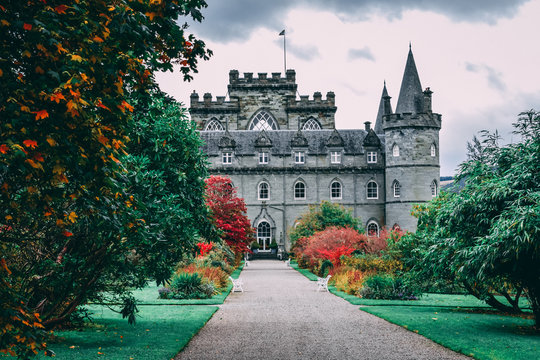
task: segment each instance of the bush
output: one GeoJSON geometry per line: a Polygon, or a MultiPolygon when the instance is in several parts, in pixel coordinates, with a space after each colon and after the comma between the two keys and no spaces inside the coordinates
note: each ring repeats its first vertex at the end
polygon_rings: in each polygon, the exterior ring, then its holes
{"type": "Polygon", "coordinates": [[[211,297],[213,295],[208,295],[207,289],[203,286],[202,277],[197,273],[181,273],[174,276],[171,282],[170,287],[172,291],[173,298],[178,299],[203,299],[211,297]]]}
{"type": "Polygon", "coordinates": [[[354,267],[356,269],[366,273],[393,273],[402,269],[402,263],[398,260],[392,259],[388,257],[383,257],[372,254],[361,254],[350,257],[343,260],[343,265],[354,267]]]}
{"type": "Polygon", "coordinates": [[[324,277],[326,277],[331,269],[334,267],[333,263],[329,260],[324,260],[321,265],[319,272],[319,276],[324,277]]]}
{"type": "Polygon", "coordinates": [[[365,274],[349,266],[341,266],[335,270],[332,281],[337,289],[352,295],[356,295],[361,288],[364,280],[365,274]]]}
{"type": "Polygon", "coordinates": [[[416,300],[418,295],[419,295],[418,290],[409,286],[402,278],[396,278],[392,275],[388,274],[375,274],[366,277],[362,287],[357,294],[361,297],[369,299],[382,299],[389,300],[393,299],[404,300],[416,300]]]}
{"type": "Polygon", "coordinates": [[[344,228],[330,227],[323,231],[317,233],[308,239],[303,251],[304,255],[308,256],[313,264],[316,262],[316,259],[326,259],[331,261],[335,266],[340,264],[340,258],[344,255],[350,255],[355,249],[362,249],[365,247],[366,239],[366,235],[360,234],[355,230],[351,228],[344,228]]]}

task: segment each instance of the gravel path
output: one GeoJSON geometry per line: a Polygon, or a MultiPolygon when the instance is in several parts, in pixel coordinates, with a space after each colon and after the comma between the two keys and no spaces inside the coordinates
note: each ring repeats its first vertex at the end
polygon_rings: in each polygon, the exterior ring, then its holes
{"type": "Polygon", "coordinates": [[[317,285],[280,261],[256,260],[243,270],[240,277],[244,283],[244,293],[231,293],[212,318],[175,359],[183,359],[335,359],[470,359],[443,347],[423,337],[364,312],[342,299],[327,292],[316,292],[317,285]]]}

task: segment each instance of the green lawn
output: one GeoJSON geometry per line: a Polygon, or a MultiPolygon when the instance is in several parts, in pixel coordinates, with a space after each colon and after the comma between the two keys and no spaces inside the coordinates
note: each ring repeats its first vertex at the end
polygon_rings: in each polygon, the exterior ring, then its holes
{"type": "Polygon", "coordinates": [[[299,268],[298,264],[295,262],[291,262],[290,265],[291,267],[299,272],[310,280],[312,281],[316,281],[318,277],[319,276],[317,276],[306,269],[299,268]]]}
{"type": "MultiPolygon", "coordinates": [[[[93,305],[88,308],[94,312],[94,324],[86,327],[81,331],[58,331],[54,333],[58,337],[57,341],[49,343],[49,348],[55,352],[58,359],[135,359],[164,360],[173,358],[205,324],[219,307],[212,306],[140,306],[136,325],[130,325],[116,313],[103,306],[93,305]]],[[[41,355],[40,359],[48,358],[41,355]]]]}

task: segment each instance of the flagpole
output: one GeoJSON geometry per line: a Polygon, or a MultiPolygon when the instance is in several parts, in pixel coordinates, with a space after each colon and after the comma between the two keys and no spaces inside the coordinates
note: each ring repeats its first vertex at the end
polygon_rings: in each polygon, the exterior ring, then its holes
{"type": "Polygon", "coordinates": [[[286,35],[285,28],[279,35],[284,37],[284,70],[284,75],[286,76],[287,67],[286,62],[286,35]]]}

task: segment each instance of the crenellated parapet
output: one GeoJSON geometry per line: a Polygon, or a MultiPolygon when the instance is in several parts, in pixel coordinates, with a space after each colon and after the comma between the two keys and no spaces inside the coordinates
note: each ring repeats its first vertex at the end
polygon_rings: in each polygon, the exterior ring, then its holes
{"type": "Polygon", "coordinates": [[[308,95],[301,95],[299,100],[293,95],[289,96],[287,100],[287,105],[286,110],[293,113],[296,112],[304,112],[321,111],[327,113],[335,113],[337,109],[335,105],[335,96],[334,92],[329,91],[331,92],[327,92],[325,99],[322,98],[322,94],[319,92],[315,92],[310,100],[308,95]]]}
{"type": "Polygon", "coordinates": [[[296,74],[295,70],[290,69],[286,72],[285,77],[281,77],[281,72],[274,72],[269,75],[266,73],[257,73],[255,77],[251,72],[244,72],[242,78],[237,70],[231,70],[229,73],[229,79],[228,90],[231,97],[235,96],[237,92],[257,90],[283,90],[295,93],[297,89],[296,78],[296,74]]]}
{"type": "Polygon", "coordinates": [[[441,129],[441,114],[433,113],[403,113],[401,114],[389,114],[383,116],[383,129],[387,130],[399,128],[428,128],[441,129]]]}
{"type": "Polygon", "coordinates": [[[217,96],[214,101],[211,93],[205,93],[201,102],[199,94],[194,91],[190,96],[190,113],[193,114],[218,113],[233,113],[238,112],[240,108],[239,103],[237,98],[233,98],[229,101],[225,101],[225,96],[217,96]]]}

